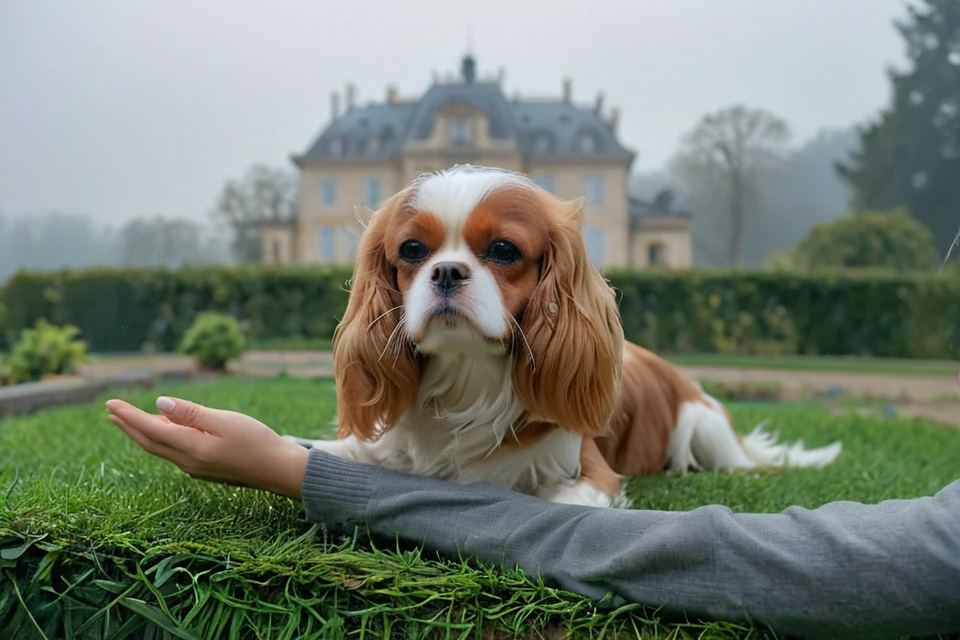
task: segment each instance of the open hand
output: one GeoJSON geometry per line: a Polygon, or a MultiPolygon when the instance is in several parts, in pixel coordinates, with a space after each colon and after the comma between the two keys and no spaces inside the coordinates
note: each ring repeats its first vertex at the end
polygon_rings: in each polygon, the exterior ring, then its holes
{"type": "Polygon", "coordinates": [[[183,471],[196,478],[265,490],[297,500],[301,499],[301,485],[309,453],[307,449],[281,437],[270,428],[252,417],[237,412],[212,409],[182,399],[159,397],[156,403],[161,415],[147,413],[121,400],[109,400],[105,406],[111,413],[109,419],[147,452],[171,462],[183,471]]]}

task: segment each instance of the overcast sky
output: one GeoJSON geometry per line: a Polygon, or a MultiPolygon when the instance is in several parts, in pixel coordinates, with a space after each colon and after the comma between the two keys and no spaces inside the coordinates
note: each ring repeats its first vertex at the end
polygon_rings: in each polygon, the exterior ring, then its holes
{"type": "Polygon", "coordinates": [[[304,150],[329,119],[329,94],[354,81],[360,102],[383,100],[387,84],[395,83],[405,97],[418,95],[429,85],[433,71],[455,71],[470,31],[481,75],[505,68],[507,96],[559,97],[563,76],[572,77],[575,100],[592,103],[599,89],[606,93],[606,104],[621,106],[621,138],[640,154],[634,169],[651,171],[669,159],[679,140],[704,112],[739,102],[775,111],[791,123],[797,139],[809,137],[822,127],[846,127],[873,116],[889,95],[884,69],[903,60],[903,49],[890,21],[903,14],[904,0],[635,0],[586,2],[517,0],[461,3],[448,0],[349,2],[326,0],[158,0],[0,0],[0,210],[17,214],[57,209],[115,221],[137,215],[202,216],[211,206],[222,183],[256,161],[289,166],[289,154],[304,150]]]}

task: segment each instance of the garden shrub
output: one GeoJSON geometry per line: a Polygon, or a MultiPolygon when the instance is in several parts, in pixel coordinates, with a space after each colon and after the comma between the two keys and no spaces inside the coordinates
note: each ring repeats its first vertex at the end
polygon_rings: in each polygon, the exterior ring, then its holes
{"type": "Polygon", "coordinates": [[[77,339],[80,331],[77,327],[69,325],[57,327],[42,318],[37,320],[33,328],[28,328],[23,330],[9,357],[7,366],[10,378],[17,383],[40,380],[47,375],[64,375],[72,373],[76,365],[85,361],[87,344],[77,339]]]}
{"type": "Polygon", "coordinates": [[[243,354],[245,346],[245,340],[238,321],[229,315],[212,312],[207,312],[199,315],[188,330],[180,347],[180,352],[194,357],[204,370],[225,371],[227,363],[243,354]]]}

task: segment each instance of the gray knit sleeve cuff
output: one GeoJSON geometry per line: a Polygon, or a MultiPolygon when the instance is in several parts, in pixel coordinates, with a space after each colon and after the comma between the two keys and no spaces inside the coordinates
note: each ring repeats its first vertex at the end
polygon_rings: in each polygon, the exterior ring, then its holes
{"type": "Polygon", "coordinates": [[[310,452],[302,483],[302,503],[308,521],[329,526],[348,527],[363,521],[367,505],[372,495],[380,469],[374,466],[344,460],[314,448],[310,452]]]}

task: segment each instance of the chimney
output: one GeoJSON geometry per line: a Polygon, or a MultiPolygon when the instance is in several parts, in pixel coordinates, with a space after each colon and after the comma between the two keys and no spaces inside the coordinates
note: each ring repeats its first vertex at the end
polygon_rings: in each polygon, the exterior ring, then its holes
{"type": "Polygon", "coordinates": [[[594,111],[596,114],[600,114],[603,106],[603,102],[604,96],[603,92],[599,92],[597,96],[594,111]]]}
{"type": "Polygon", "coordinates": [[[616,134],[618,126],[620,111],[619,107],[613,107],[611,110],[611,115],[608,124],[612,133],[616,134]]]}
{"type": "Polygon", "coordinates": [[[398,89],[394,86],[387,86],[387,104],[396,104],[399,102],[398,89]]]}
{"type": "Polygon", "coordinates": [[[339,96],[336,91],[332,91],[330,96],[331,102],[331,121],[336,121],[339,117],[339,96]]]}
{"type": "Polygon", "coordinates": [[[356,88],[354,84],[348,83],[346,87],[346,101],[345,110],[348,111],[353,108],[356,95],[356,88]]]}
{"type": "Polygon", "coordinates": [[[564,78],[563,83],[563,102],[570,104],[572,101],[572,82],[570,78],[564,78]]]}

